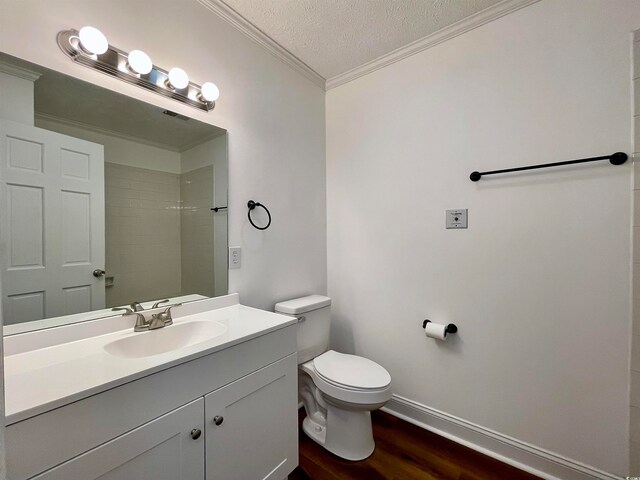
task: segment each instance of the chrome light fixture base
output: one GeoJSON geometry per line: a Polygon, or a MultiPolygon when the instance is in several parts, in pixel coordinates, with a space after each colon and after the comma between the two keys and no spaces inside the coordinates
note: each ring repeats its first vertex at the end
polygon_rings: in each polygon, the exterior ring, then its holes
{"type": "Polygon", "coordinates": [[[61,50],[73,61],[85,66],[154,92],[202,110],[209,111],[215,109],[215,102],[206,101],[201,94],[201,87],[191,81],[184,89],[173,89],[170,85],[168,72],[154,65],[149,73],[144,75],[136,73],[128,66],[128,53],[110,45],[105,53],[98,55],[92,54],[83,48],[79,40],[79,32],[74,29],[60,31],[57,36],[57,42],[61,50]]]}

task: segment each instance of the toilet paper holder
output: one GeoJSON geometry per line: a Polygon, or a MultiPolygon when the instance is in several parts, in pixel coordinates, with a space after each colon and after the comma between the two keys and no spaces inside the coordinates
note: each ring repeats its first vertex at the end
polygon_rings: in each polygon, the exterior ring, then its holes
{"type": "MultiPolygon", "coordinates": [[[[451,323],[447,325],[445,330],[447,334],[453,334],[457,333],[458,329],[456,325],[451,323]]],[[[422,328],[425,329],[427,324],[431,322],[430,320],[426,319],[425,319],[422,324],[422,328]]]]}

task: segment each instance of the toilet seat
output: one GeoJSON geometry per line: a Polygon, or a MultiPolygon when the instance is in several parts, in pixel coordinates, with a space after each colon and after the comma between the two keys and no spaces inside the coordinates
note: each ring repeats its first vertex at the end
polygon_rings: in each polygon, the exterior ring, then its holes
{"type": "Polygon", "coordinates": [[[380,365],[366,358],[354,355],[344,354],[331,350],[329,350],[313,360],[315,372],[324,380],[334,385],[354,390],[378,390],[386,388],[391,382],[390,374],[380,365]]]}
{"type": "Polygon", "coordinates": [[[343,354],[330,350],[315,358],[301,365],[302,370],[311,376],[317,388],[324,394],[339,401],[357,405],[374,405],[386,403],[391,397],[391,377],[385,369],[373,361],[359,356],[343,354]]]}

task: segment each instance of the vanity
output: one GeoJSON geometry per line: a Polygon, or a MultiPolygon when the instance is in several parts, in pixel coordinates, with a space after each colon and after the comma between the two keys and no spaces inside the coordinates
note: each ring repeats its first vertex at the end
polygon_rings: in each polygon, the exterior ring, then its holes
{"type": "Polygon", "coordinates": [[[297,466],[297,392],[296,319],[240,305],[238,295],[232,294],[174,307],[173,324],[154,331],[133,332],[135,316],[123,315],[28,332],[5,337],[6,447],[9,480],[86,480],[93,479],[214,480],[283,479],[297,466]]]}

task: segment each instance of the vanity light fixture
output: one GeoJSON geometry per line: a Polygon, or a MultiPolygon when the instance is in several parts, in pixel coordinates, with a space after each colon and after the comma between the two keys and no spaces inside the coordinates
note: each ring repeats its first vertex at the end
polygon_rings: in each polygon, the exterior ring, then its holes
{"type": "Polygon", "coordinates": [[[219,95],[219,90],[217,86],[211,82],[205,82],[202,86],[200,95],[204,101],[214,102],[218,99],[219,95]]]}
{"type": "Polygon", "coordinates": [[[201,86],[190,81],[188,75],[183,69],[175,67],[168,71],[154,65],[148,54],[140,50],[133,50],[127,53],[109,44],[105,35],[96,28],[91,26],[85,26],[78,31],[74,29],[64,30],[58,33],[57,40],[59,46],[64,53],[75,62],[115,77],[127,82],[155,92],[199,109],[209,111],[215,108],[215,103],[219,96],[219,88],[211,82],[206,82],[201,86]]]}
{"type": "Polygon", "coordinates": [[[151,60],[149,56],[144,52],[140,50],[132,50],[128,55],[128,60],[127,65],[131,71],[132,71],[136,74],[142,75],[146,75],[150,73],[153,69],[153,65],[151,60]]]}
{"type": "Polygon", "coordinates": [[[167,86],[175,90],[181,90],[185,88],[189,85],[189,78],[186,72],[180,68],[175,67],[169,70],[168,77],[168,82],[167,86]]]}
{"type": "Polygon", "coordinates": [[[105,53],[109,47],[107,39],[101,31],[94,27],[86,26],[81,28],[78,34],[79,47],[90,55],[100,55],[105,53]]]}

